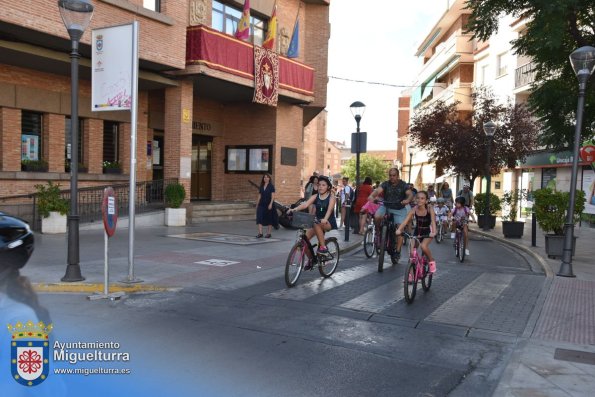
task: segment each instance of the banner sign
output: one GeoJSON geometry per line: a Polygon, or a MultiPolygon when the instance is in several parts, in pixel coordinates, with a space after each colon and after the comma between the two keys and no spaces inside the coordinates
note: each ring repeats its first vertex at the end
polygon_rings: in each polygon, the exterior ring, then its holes
{"type": "Polygon", "coordinates": [[[583,171],[582,184],[582,189],[585,193],[585,208],[584,213],[591,214],[595,214],[595,171],[593,170],[586,169],[583,171]]]}
{"type": "Polygon", "coordinates": [[[254,73],[254,95],[253,102],[273,106],[277,106],[278,97],[279,75],[279,59],[278,54],[258,46],[254,46],[254,60],[255,64],[254,73]]]}
{"type": "Polygon", "coordinates": [[[92,30],[92,111],[104,111],[131,110],[132,102],[132,88],[133,55],[133,24],[124,25],[92,30]]]}

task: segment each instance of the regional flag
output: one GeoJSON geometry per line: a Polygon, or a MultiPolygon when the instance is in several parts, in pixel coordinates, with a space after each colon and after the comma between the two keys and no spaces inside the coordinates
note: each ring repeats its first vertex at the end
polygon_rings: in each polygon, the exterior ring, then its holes
{"type": "Polygon", "coordinates": [[[267,49],[272,50],[274,49],[276,34],[277,36],[277,18],[276,14],[277,8],[276,4],[275,4],[271,18],[269,22],[268,27],[267,34],[262,46],[267,49]]]}
{"type": "Polygon", "coordinates": [[[250,34],[250,5],[249,0],[245,0],[243,10],[242,16],[238,23],[237,29],[235,33],[235,37],[242,40],[249,40],[250,34]]]}
{"type": "Polygon", "coordinates": [[[296,21],[293,32],[292,36],[287,52],[286,56],[289,58],[294,58],[298,57],[299,53],[299,19],[296,19],[296,21]]]}

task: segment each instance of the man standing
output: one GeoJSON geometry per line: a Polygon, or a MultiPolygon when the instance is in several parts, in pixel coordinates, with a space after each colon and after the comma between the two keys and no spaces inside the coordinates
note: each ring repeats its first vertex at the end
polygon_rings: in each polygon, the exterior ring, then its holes
{"type": "Polygon", "coordinates": [[[460,192],[459,190],[458,196],[465,198],[465,206],[471,208],[473,205],[474,196],[472,191],[470,191],[470,185],[468,184],[464,184],[463,188],[460,192]]]}
{"type": "MultiPolygon", "coordinates": [[[[414,199],[413,194],[407,183],[400,179],[398,168],[391,168],[389,171],[389,180],[385,181],[376,189],[372,193],[368,199],[371,201],[375,200],[379,194],[383,194],[385,204],[379,207],[374,216],[375,225],[379,226],[387,210],[392,215],[396,226],[400,225],[405,219],[408,212],[407,207],[414,199]]],[[[402,236],[398,236],[396,253],[397,261],[400,257],[400,253],[403,242],[402,236]]]]}
{"type": "Polygon", "coordinates": [[[346,216],[347,214],[347,205],[351,205],[352,188],[349,184],[349,177],[342,177],[342,188],[340,193],[341,205],[341,222],[344,227],[349,227],[346,222],[347,222],[346,216]]]}

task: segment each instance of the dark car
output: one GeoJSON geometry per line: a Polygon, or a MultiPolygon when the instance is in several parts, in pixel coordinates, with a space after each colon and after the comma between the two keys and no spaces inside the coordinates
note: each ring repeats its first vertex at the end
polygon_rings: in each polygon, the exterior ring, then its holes
{"type": "Polygon", "coordinates": [[[0,268],[8,267],[21,268],[27,263],[34,249],[34,236],[28,224],[22,220],[4,213],[0,211],[0,268]]]}

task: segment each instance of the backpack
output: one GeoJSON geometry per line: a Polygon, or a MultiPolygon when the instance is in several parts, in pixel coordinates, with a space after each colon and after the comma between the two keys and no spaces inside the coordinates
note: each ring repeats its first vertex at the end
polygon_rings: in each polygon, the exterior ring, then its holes
{"type": "Polygon", "coordinates": [[[350,186],[349,201],[353,204],[355,201],[355,189],[351,187],[350,186]]]}

